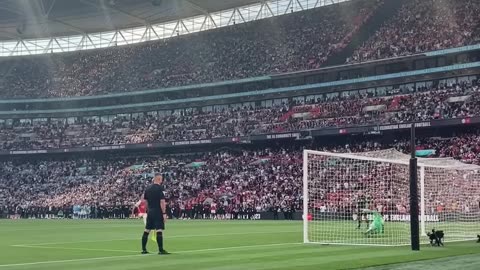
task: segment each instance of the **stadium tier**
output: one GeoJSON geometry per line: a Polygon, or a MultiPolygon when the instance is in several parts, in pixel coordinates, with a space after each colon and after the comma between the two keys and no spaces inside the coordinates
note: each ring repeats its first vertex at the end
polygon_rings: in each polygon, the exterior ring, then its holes
{"type": "Polygon", "coordinates": [[[480,11],[480,2],[473,0],[460,1],[440,0],[410,0],[405,2],[396,15],[388,20],[380,29],[359,48],[354,52],[352,56],[346,61],[350,63],[410,55],[424,52],[431,51],[474,44],[478,44],[480,40],[480,34],[479,27],[480,21],[478,14],[480,11]]]}
{"type": "Polygon", "coordinates": [[[430,87],[395,89],[385,92],[351,92],[349,96],[331,94],[290,99],[283,99],[279,103],[261,106],[237,106],[233,107],[221,106],[213,111],[203,111],[198,109],[165,111],[161,114],[145,112],[133,115],[125,114],[115,116],[79,117],[72,121],[67,118],[51,119],[33,119],[0,120],[0,150],[23,150],[116,145],[198,140],[226,137],[237,137],[261,134],[280,133],[334,127],[349,127],[363,125],[393,124],[445,119],[469,118],[480,116],[480,94],[477,80],[459,83],[432,85],[430,87]]]}
{"type": "MultiPolygon", "coordinates": [[[[210,200],[225,206],[228,213],[238,212],[240,208],[248,208],[257,211],[270,211],[274,208],[284,210],[291,209],[298,210],[302,209],[302,152],[298,148],[285,145],[286,148],[247,150],[233,148],[228,151],[221,150],[203,154],[191,154],[184,157],[176,155],[144,157],[140,156],[112,157],[108,159],[98,159],[88,158],[65,161],[39,160],[35,161],[15,160],[2,162],[0,168],[0,187],[3,205],[8,207],[8,213],[13,215],[16,209],[26,209],[20,213],[26,217],[33,215],[45,217],[46,212],[54,212],[50,207],[60,208],[81,205],[110,208],[131,206],[136,202],[154,171],[164,172],[166,176],[167,194],[171,208],[177,217],[192,217],[193,212],[186,214],[177,211],[188,209],[193,205],[210,200]],[[37,207],[41,212],[28,213],[37,207]]],[[[451,157],[467,163],[480,164],[480,135],[469,132],[446,138],[422,138],[418,144],[419,154],[424,150],[432,157],[451,157]]],[[[408,140],[391,141],[356,139],[345,142],[317,143],[316,149],[334,152],[362,152],[393,148],[405,152],[408,148],[408,140]]],[[[338,207],[333,201],[336,195],[332,193],[324,196],[322,201],[316,202],[329,211],[338,207]]],[[[439,198],[427,206],[434,211],[439,207],[450,207],[447,202],[439,198]]],[[[403,197],[394,202],[395,207],[406,207],[408,197],[403,197]]],[[[353,182],[362,180],[352,177],[353,182]]],[[[117,212],[117,217],[126,217],[125,213],[120,216],[117,212]]],[[[347,204],[341,207],[354,207],[347,204]]],[[[441,186],[448,189],[448,185],[441,186]]],[[[196,213],[195,217],[200,218],[196,213]]]]}
{"type": "MultiPolygon", "coordinates": [[[[349,62],[366,61],[413,54],[479,43],[479,23],[478,15],[480,6],[476,0],[460,1],[448,0],[438,1],[402,0],[399,10],[392,9],[392,18],[383,18],[393,1],[360,0],[304,11],[281,16],[163,40],[129,46],[25,58],[7,58],[1,60],[3,78],[0,82],[0,97],[9,98],[60,97],[93,95],[214,82],[296,71],[310,70],[325,66],[330,58],[345,54],[349,62]],[[349,46],[359,47],[354,53],[349,46]],[[433,2],[438,8],[430,10],[433,2]],[[382,26],[376,33],[368,33],[382,26]],[[366,40],[366,44],[357,43],[362,40],[366,40]],[[368,30],[362,29],[365,24],[368,30]]],[[[344,60],[332,63],[341,64],[344,60]]]]}
{"type": "Polygon", "coordinates": [[[177,37],[143,44],[76,53],[31,57],[27,59],[3,59],[1,65],[11,67],[4,70],[6,76],[0,87],[0,96],[29,98],[34,97],[59,97],[92,95],[119,92],[230,80],[284,72],[313,69],[321,67],[330,55],[345,47],[364,21],[370,17],[378,5],[377,1],[364,0],[344,3],[340,9],[333,6],[301,12],[195,34],[177,37]]]}

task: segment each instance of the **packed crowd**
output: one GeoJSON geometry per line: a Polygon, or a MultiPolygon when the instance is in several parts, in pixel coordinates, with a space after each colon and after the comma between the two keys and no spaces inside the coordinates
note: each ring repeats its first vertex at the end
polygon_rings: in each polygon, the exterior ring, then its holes
{"type": "Polygon", "coordinates": [[[369,124],[381,124],[400,123],[438,119],[447,119],[476,116],[480,114],[478,81],[472,84],[468,83],[459,85],[441,85],[433,88],[417,89],[417,92],[403,93],[398,89],[390,92],[390,96],[377,97],[357,96],[337,97],[333,99],[319,102],[312,100],[307,104],[293,107],[291,111],[292,115],[288,120],[283,122],[279,121],[262,125],[262,132],[267,132],[299,130],[328,127],[339,127],[369,124]],[[295,110],[299,110],[302,112],[297,114],[295,110]]]}
{"type": "MultiPolygon", "coordinates": [[[[104,50],[35,58],[2,60],[2,66],[9,66],[8,70],[1,70],[0,97],[40,97],[89,95],[220,81],[275,73],[313,69],[322,66],[330,55],[344,48],[365,21],[372,16],[383,1],[365,1],[345,2],[342,8],[327,7],[161,41],[104,50]]],[[[289,213],[302,209],[302,179],[301,152],[297,149],[263,149],[255,151],[242,150],[217,152],[193,157],[165,156],[102,160],[40,161],[33,162],[7,161],[0,162],[0,217],[2,212],[26,218],[59,216],[70,217],[126,218],[156,170],[165,174],[170,217],[180,218],[211,218],[213,213],[218,218],[251,218],[256,212],[267,211],[289,213]]],[[[147,113],[136,117],[119,116],[107,122],[92,118],[78,118],[72,123],[60,118],[37,121],[0,121],[0,150],[22,150],[194,140],[353,125],[399,123],[480,116],[480,81],[449,85],[436,85],[429,88],[392,90],[385,96],[357,95],[279,104],[269,107],[237,107],[208,112],[194,110],[164,115],[147,113]]],[[[480,36],[480,5],[478,1],[428,0],[408,0],[396,15],[348,59],[351,63],[478,43],[480,36]]],[[[419,141],[419,149],[432,149],[435,156],[450,157],[469,163],[480,164],[480,134],[470,133],[443,139],[429,138],[419,141]]],[[[367,179],[348,179],[347,185],[324,187],[313,207],[328,211],[344,211],[352,206],[355,196],[341,196],[358,188],[367,179]]],[[[407,151],[408,141],[400,140],[390,143],[356,141],[346,145],[335,144],[319,146],[320,150],[339,152],[358,152],[392,148],[407,151]]],[[[453,202],[436,198],[429,203],[448,209],[453,202]]],[[[388,207],[395,209],[406,208],[406,202],[398,200],[388,207]]],[[[387,188],[379,181],[379,190],[387,188]]],[[[379,201],[374,204],[387,204],[379,201]]]]}
{"type": "Polygon", "coordinates": [[[480,91],[478,81],[449,85],[439,85],[433,88],[394,90],[390,91],[387,96],[339,96],[325,100],[311,100],[298,104],[293,103],[276,105],[267,108],[257,107],[232,108],[209,112],[194,110],[168,115],[151,115],[147,113],[136,118],[128,119],[122,115],[109,122],[103,122],[90,118],[79,118],[76,123],[68,124],[65,119],[40,122],[22,122],[0,123],[0,149],[9,150],[21,150],[110,145],[161,142],[207,139],[222,137],[232,137],[330,127],[340,127],[369,124],[403,123],[407,122],[480,116],[480,91]]]}
{"type": "Polygon", "coordinates": [[[480,43],[480,18],[478,15],[480,12],[480,3],[475,0],[408,0],[401,8],[397,14],[383,25],[364,45],[357,49],[347,62],[351,63],[395,57],[403,56],[425,52],[480,43]]]}
{"type": "Polygon", "coordinates": [[[316,9],[218,29],[141,44],[65,54],[3,60],[0,65],[8,67],[0,83],[0,97],[18,97],[22,98],[80,96],[158,88],[230,80],[284,72],[313,69],[321,67],[329,56],[347,46],[353,35],[373,13],[380,1],[372,0],[362,0],[316,9]]]}
{"type": "MultiPolygon", "coordinates": [[[[0,205],[4,205],[5,211],[12,215],[18,214],[24,217],[45,217],[60,209],[63,215],[73,217],[72,206],[88,207],[88,212],[83,212],[83,216],[110,218],[129,217],[128,211],[140,198],[154,171],[160,171],[164,173],[170,216],[180,218],[212,218],[210,208],[215,205],[215,218],[238,218],[262,211],[268,211],[288,213],[302,208],[302,158],[300,149],[286,149],[234,150],[205,154],[201,156],[164,156],[129,158],[105,160],[48,161],[26,162],[9,161],[0,163],[0,205]]],[[[418,143],[419,149],[433,149],[432,155],[439,157],[452,157],[469,163],[480,164],[480,135],[476,133],[465,133],[448,138],[430,138],[420,139],[418,143]]],[[[361,152],[378,150],[394,147],[401,151],[408,149],[408,140],[398,140],[390,143],[352,139],[351,143],[345,144],[331,143],[319,146],[309,146],[323,151],[344,152],[361,152]]],[[[324,196],[314,203],[325,211],[339,211],[338,191],[324,190],[324,196]]],[[[361,184],[366,180],[359,174],[357,179],[350,178],[348,186],[338,186],[338,182],[333,189],[343,190],[347,187],[363,190],[361,184]]],[[[395,207],[405,206],[405,201],[396,200],[395,207]]],[[[441,198],[433,203],[441,204],[441,198]]],[[[444,188],[450,188],[447,184],[444,188]]]]}
{"type": "MultiPolygon", "coordinates": [[[[361,0],[348,2],[281,16],[163,40],[133,45],[64,54],[56,54],[23,58],[1,59],[0,98],[24,98],[82,96],[168,87],[238,79],[278,73],[316,69],[323,66],[328,58],[348,46],[353,37],[367,20],[381,11],[383,0],[361,0]]],[[[477,0],[406,0],[396,15],[390,19],[358,49],[346,62],[352,63],[405,55],[472,44],[480,43],[480,21],[479,17],[480,5],[477,0]]]]}
{"type": "Polygon", "coordinates": [[[122,209],[125,205],[132,207],[139,199],[148,182],[149,184],[153,170],[165,172],[167,195],[172,214],[197,217],[203,216],[203,206],[206,202],[210,203],[214,201],[218,206],[219,214],[245,213],[249,211],[268,210],[272,206],[300,208],[300,183],[294,179],[300,179],[300,161],[298,153],[274,152],[266,150],[256,152],[228,153],[224,152],[202,156],[201,163],[190,158],[167,158],[159,157],[102,161],[83,160],[76,162],[76,167],[72,167],[72,162],[46,162],[18,164],[14,162],[4,162],[0,167],[0,199],[8,207],[10,212],[20,209],[41,209],[46,212],[56,209],[70,208],[74,205],[85,205],[94,206],[98,209],[122,209]],[[198,208],[199,203],[202,209],[198,208]]]}

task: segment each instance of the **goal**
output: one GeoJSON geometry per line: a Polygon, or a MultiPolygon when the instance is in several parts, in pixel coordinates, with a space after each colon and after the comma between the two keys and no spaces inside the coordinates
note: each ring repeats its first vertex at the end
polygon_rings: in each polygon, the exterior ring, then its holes
{"type": "MultiPolygon", "coordinates": [[[[358,153],[334,153],[305,150],[303,157],[303,199],[304,243],[354,245],[374,245],[389,246],[410,245],[409,182],[409,156],[392,149],[378,151],[358,153]]],[[[421,243],[428,243],[427,233],[433,229],[444,231],[446,242],[476,239],[476,235],[480,233],[480,166],[466,164],[450,158],[418,158],[418,175],[421,243]]]]}

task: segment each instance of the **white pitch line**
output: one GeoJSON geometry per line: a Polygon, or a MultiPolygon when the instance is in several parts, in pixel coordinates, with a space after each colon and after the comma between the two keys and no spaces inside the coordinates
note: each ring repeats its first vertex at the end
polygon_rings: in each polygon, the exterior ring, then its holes
{"type": "Polygon", "coordinates": [[[146,256],[141,254],[135,254],[137,255],[132,255],[114,256],[104,257],[90,258],[78,259],[64,260],[44,261],[27,263],[7,264],[0,265],[0,268],[11,267],[23,266],[38,265],[47,264],[68,263],[73,262],[92,261],[99,260],[118,259],[131,258],[133,257],[146,256]]]}
{"type": "Polygon", "coordinates": [[[299,242],[295,242],[293,243],[284,243],[270,244],[260,245],[240,246],[234,247],[214,248],[197,250],[190,250],[175,252],[176,253],[181,253],[179,254],[188,253],[197,253],[211,251],[231,250],[238,249],[248,248],[265,247],[281,246],[290,245],[297,245],[304,244],[299,242]]]}
{"type": "MultiPolygon", "coordinates": [[[[169,236],[167,235],[163,238],[168,239],[184,238],[199,237],[222,236],[244,235],[259,234],[266,234],[289,233],[301,233],[302,231],[295,230],[297,231],[286,231],[264,232],[249,232],[235,233],[213,234],[207,234],[185,235],[179,235],[169,236]]],[[[87,243],[105,242],[116,241],[138,240],[140,238],[138,237],[134,238],[125,238],[115,239],[93,240],[82,241],[68,242],[53,242],[41,243],[23,244],[19,244],[11,245],[15,247],[22,246],[42,246],[47,245],[64,244],[87,243]]]]}
{"type": "Polygon", "coordinates": [[[79,241],[71,242],[73,241],[67,242],[52,242],[40,243],[24,244],[20,244],[10,245],[13,247],[33,246],[43,246],[47,245],[66,244],[85,243],[91,243],[117,241],[137,240],[139,239],[138,237],[136,238],[125,238],[113,239],[95,240],[79,241]]]}
{"type": "MultiPolygon", "coordinates": [[[[189,250],[173,252],[177,254],[190,253],[194,253],[210,251],[214,251],[227,250],[249,248],[255,247],[270,246],[278,246],[291,245],[302,244],[298,242],[294,242],[296,243],[280,243],[276,244],[258,245],[243,246],[231,247],[215,248],[196,250],[189,250]]],[[[55,247],[37,246],[19,245],[14,246],[17,247],[29,248],[52,249],[70,250],[93,251],[117,252],[137,253],[140,251],[136,250],[137,251],[129,250],[124,250],[102,249],[81,248],[59,247],[55,247]]]]}
{"type": "MultiPolygon", "coordinates": [[[[101,257],[91,258],[77,259],[63,260],[45,261],[25,263],[10,264],[6,264],[0,265],[0,268],[35,265],[50,264],[56,264],[76,262],[91,261],[101,260],[118,259],[130,258],[135,257],[147,256],[149,255],[136,254],[134,255],[127,255],[115,256],[101,257]]],[[[280,246],[293,245],[299,245],[304,243],[295,242],[293,243],[279,243],[275,244],[255,245],[244,246],[226,247],[220,248],[200,249],[196,250],[176,251],[172,252],[175,254],[198,253],[202,252],[213,251],[230,250],[251,248],[264,247],[280,246]]],[[[84,248],[78,250],[93,251],[103,251],[98,249],[82,249],[84,248]]],[[[27,248],[42,248],[44,247],[32,246],[20,246],[27,248]]],[[[52,247],[58,249],[74,249],[70,248],[52,247]]],[[[102,250],[105,251],[114,251],[112,250],[102,250]]],[[[134,252],[132,251],[123,251],[126,252],[134,252]]]]}
{"type": "Polygon", "coordinates": [[[47,249],[51,249],[70,250],[91,251],[97,251],[114,252],[133,253],[137,253],[140,251],[126,250],[104,249],[97,249],[85,248],[65,247],[58,247],[44,246],[22,245],[14,245],[11,247],[24,248],[28,248],[47,249]]]}

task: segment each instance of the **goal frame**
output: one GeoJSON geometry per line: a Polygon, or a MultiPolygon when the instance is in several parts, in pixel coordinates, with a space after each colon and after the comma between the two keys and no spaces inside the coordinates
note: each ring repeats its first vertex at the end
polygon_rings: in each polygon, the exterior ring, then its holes
{"type": "MultiPolygon", "coordinates": [[[[308,223],[309,223],[308,216],[309,212],[308,205],[309,201],[308,178],[308,154],[315,154],[325,156],[344,158],[390,163],[393,164],[399,164],[409,166],[409,160],[396,160],[355,155],[343,153],[336,153],[304,149],[303,152],[303,226],[303,243],[308,244],[312,243],[317,244],[334,244],[336,243],[320,242],[310,242],[308,236],[309,230],[308,223]]],[[[419,182],[420,186],[419,198],[420,200],[420,236],[426,236],[425,200],[425,164],[418,162],[418,166],[420,174],[419,182]]],[[[379,246],[395,246],[393,245],[358,244],[343,244],[346,245],[356,245],[379,246]]],[[[428,167],[445,168],[451,168],[447,166],[433,165],[428,165],[428,167]]]]}

